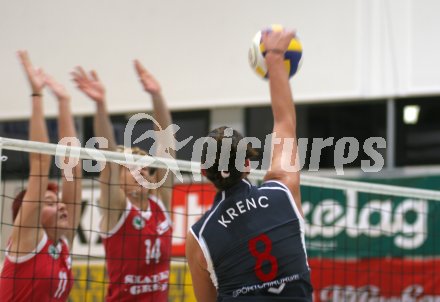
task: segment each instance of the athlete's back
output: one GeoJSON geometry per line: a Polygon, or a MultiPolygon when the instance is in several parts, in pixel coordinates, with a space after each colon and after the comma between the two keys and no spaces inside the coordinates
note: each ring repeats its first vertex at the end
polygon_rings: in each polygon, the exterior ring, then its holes
{"type": "Polygon", "coordinates": [[[193,235],[198,241],[205,255],[209,255],[207,262],[211,278],[218,291],[218,301],[227,301],[228,297],[250,299],[254,300],[259,296],[275,299],[291,297],[304,297],[303,301],[311,301],[311,290],[309,270],[307,263],[304,242],[304,222],[290,193],[283,184],[273,181],[265,182],[261,187],[251,186],[246,179],[227,190],[218,193],[211,210],[203,216],[201,220],[192,227],[193,235]]]}

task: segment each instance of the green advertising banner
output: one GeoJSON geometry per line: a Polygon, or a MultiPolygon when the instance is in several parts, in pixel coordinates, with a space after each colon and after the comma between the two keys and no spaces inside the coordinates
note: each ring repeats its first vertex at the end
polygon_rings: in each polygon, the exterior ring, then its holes
{"type": "Polygon", "coordinates": [[[303,186],[301,187],[303,211],[306,221],[305,229],[308,257],[345,258],[378,257],[411,257],[440,256],[440,202],[418,199],[370,194],[351,190],[346,191],[303,186]]]}

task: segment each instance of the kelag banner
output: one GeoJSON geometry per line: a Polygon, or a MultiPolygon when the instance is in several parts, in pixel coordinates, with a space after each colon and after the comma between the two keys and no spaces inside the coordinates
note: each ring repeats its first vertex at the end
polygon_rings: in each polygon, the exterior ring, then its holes
{"type": "Polygon", "coordinates": [[[401,197],[397,197],[362,193],[352,190],[345,191],[310,187],[301,187],[303,211],[307,222],[305,228],[308,257],[349,258],[376,257],[427,256],[440,255],[440,206],[440,202],[401,197]]]}
{"type": "Polygon", "coordinates": [[[414,260],[392,259],[370,259],[347,261],[341,261],[326,259],[308,261],[312,271],[312,283],[314,287],[314,302],[414,302],[418,301],[433,302],[440,301],[440,260],[414,260]]]}
{"type": "MultiPolygon", "coordinates": [[[[347,191],[301,186],[303,211],[307,222],[305,228],[307,251],[309,257],[350,258],[420,256],[440,256],[440,202],[400,197],[377,195],[349,190],[347,191]]],[[[200,218],[201,214],[210,208],[216,192],[212,184],[175,185],[173,195],[173,220],[174,224],[173,243],[173,256],[184,256],[185,247],[185,238],[188,228],[200,218]]]]}

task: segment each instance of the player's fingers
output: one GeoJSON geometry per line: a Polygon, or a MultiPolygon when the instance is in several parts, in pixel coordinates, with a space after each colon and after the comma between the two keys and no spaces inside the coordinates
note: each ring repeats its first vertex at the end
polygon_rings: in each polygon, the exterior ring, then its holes
{"type": "Polygon", "coordinates": [[[285,31],[286,36],[291,39],[294,38],[295,38],[296,34],[296,30],[293,30],[289,29],[285,31]]]}
{"type": "Polygon", "coordinates": [[[140,61],[136,59],[134,62],[135,62],[135,67],[137,71],[137,72],[141,77],[147,75],[148,75],[148,71],[145,68],[140,62],[140,61]]]}
{"type": "Polygon", "coordinates": [[[35,75],[40,77],[44,80],[42,81],[45,81],[47,77],[47,75],[43,69],[41,68],[37,68],[35,71],[35,75]]]}
{"type": "Polygon", "coordinates": [[[87,80],[88,78],[87,74],[83,68],[82,66],[77,66],[77,68],[76,68],[78,73],[79,73],[84,80],[87,80]]]}
{"type": "Polygon", "coordinates": [[[33,71],[33,67],[28,54],[27,51],[23,50],[19,51],[17,53],[22,64],[25,69],[26,72],[29,76],[33,71]]]}
{"type": "Polygon", "coordinates": [[[97,72],[94,70],[92,70],[91,73],[92,78],[96,81],[99,81],[99,78],[97,72]]]}
{"type": "Polygon", "coordinates": [[[73,71],[69,74],[71,74],[72,78],[73,81],[77,83],[80,82],[84,81],[83,80],[80,74],[74,71],[73,71]]]}

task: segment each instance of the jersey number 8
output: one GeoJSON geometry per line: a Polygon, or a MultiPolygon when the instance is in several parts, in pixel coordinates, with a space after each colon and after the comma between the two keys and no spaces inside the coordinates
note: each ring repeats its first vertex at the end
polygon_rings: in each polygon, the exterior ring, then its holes
{"type": "Polygon", "coordinates": [[[266,282],[273,280],[277,276],[278,268],[278,263],[276,257],[271,254],[272,248],[272,241],[266,234],[262,234],[249,240],[248,245],[249,250],[256,260],[256,263],[254,269],[256,275],[261,281],[266,282]],[[269,272],[264,272],[262,268],[264,263],[265,262],[269,262],[271,268],[269,272]],[[257,247],[258,242],[262,242],[264,249],[261,251],[258,250],[257,247]]]}

